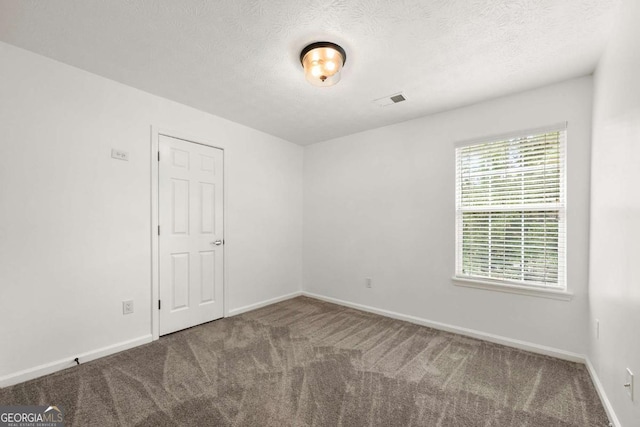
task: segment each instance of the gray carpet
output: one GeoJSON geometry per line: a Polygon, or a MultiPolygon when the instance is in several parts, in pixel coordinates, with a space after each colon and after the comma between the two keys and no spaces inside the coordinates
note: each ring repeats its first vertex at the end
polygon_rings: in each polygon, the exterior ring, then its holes
{"type": "Polygon", "coordinates": [[[211,426],[477,426],[607,426],[608,420],[584,366],[399,321],[303,297],[299,297],[238,316],[209,323],[170,335],[146,345],[35,380],[0,390],[0,404],[53,404],[64,408],[66,425],[211,426]]]}

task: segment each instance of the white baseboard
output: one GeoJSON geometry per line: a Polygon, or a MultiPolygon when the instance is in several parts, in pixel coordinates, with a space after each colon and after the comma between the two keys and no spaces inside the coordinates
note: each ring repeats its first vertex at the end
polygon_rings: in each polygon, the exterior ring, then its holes
{"type": "Polygon", "coordinates": [[[621,427],[621,425],[606,394],[603,386],[593,365],[588,357],[585,359],[585,364],[593,382],[597,392],[603,405],[609,419],[613,427],[621,427]]]}
{"type": "Polygon", "coordinates": [[[462,335],[495,343],[557,358],[573,362],[585,363],[585,356],[580,354],[519,340],[509,338],[484,332],[443,323],[413,316],[403,314],[387,310],[350,302],[334,298],[303,291],[302,294],[309,297],[364,311],[412,323],[462,335]]]}
{"type": "Polygon", "coordinates": [[[75,354],[63,359],[55,361],[11,374],[6,376],[0,377],[0,388],[2,388],[30,380],[65,369],[70,368],[76,365],[73,359],[77,357],[81,363],[85,363],[100,358],[151,342],[152,338],[151,334],[144,336],[80,354],[75,354]]]}
{"type": "Polygon", "coordinates": [[[276,303],[294,298],[302,295],[302,291],[297,291],[292,293],[284,295],[245,306],[229,310],[227,316],[229,317],[237,315],[260,308],[276,303]]]}

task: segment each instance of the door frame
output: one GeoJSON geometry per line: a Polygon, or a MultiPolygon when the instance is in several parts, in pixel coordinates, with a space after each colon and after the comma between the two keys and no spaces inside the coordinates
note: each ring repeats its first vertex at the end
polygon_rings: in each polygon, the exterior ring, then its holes
{"type": "Polygon", "coordinates": [[[159,317],[158,302],[160,295],[159,270],[160,266],[159,253],[159,239],[157,231],[159,224],[159,166],[158,157],[160,136],[165,136],[222,150],[223,168],[223,238],[225,242],[225,247],[223,258],[223,318],[228,316],[228,291],[227,287],[228,281],[228,254],[226,242],[229,241],[227,201],[228,170],[226,163],[226,152],[225,147],[202,138],[189,135],[178,131],[163,129],[156,126],[151,126],[151,144],[150,148],[151,176],[151,271],[151,332],[153,341],[159,339],[159,317]]]}

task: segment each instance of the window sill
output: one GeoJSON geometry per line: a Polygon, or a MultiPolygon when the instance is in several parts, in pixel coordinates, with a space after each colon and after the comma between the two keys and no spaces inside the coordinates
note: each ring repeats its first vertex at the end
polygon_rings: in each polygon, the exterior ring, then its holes
{"type": "Polygon", "coordinates": [[[544,298],[554,299],[558,300],[569,301],[573,298],[573,294],[566,291],[531,287],[500,283],[494,282],[487,280],[463,278],[454,276],[452,278],[454,285],[458,286],[476,288],[480,289],[525,295],[544,298]]]}

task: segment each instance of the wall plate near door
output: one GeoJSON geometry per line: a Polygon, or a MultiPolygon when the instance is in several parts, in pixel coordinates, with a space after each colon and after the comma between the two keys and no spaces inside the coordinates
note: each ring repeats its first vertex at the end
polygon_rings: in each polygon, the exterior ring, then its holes
{"type": "Polygon", "coordinates": [[[122,301],[123,307],[123,313],[124,315],[133,313],[134,309],[133,300],[122,301]]]}
{"type": "Polygon", "coordinates": [[[631,370],[628,367],[626,370],[626,376],[624,386],[628,395],[633,402],[634,398],[634,375],[631,370]]]}
{"type": "Polygon", "coordinates": [[[125,151],[116,149],[115,148],[111,150],[111,157],[118,160],[128,161],[129,159],[129,153],[125,151]]]}

